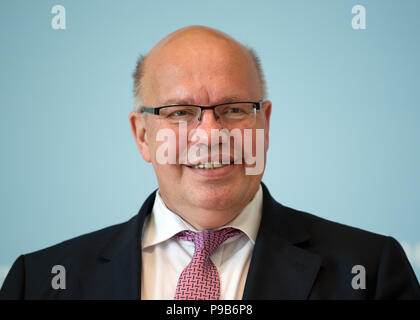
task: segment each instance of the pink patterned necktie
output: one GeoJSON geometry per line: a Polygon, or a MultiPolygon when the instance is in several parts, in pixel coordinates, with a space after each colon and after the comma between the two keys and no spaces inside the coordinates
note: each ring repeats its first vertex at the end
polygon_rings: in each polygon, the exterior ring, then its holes
{"type": "Polygon", "coordinates": [[[215,250],[219,247],[219,245],[229,238],[241,233],[241,231],[230,227],[215,231],[208,230],[195,233],[191,231],[182,231],[175,235],[178,239],[193,241],[195,245],[195,250],[191,261],[182,272],[179,278],[174,299],[177,300],[218,300],[220,297],[220,284],[219,275],[216,267],[211,260],[210,257],[215,250]]]}

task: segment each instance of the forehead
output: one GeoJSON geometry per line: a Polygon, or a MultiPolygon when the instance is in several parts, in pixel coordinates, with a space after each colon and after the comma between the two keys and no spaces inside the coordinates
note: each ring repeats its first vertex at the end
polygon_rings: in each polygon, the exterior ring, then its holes
{"type": "Polygon", "coordinates": [[[188,37],[167,43],[155,52],[151,51],[150,59],[148,58],[145,76],[148,100],[152,100],[156,103],[161,103],[165,100],[188,100],[192,103],[205,103],[208,99],[208,103],[212,103],[224,96],[240,96],[244,97],[258,95],[258,74],[250,54],[245,48],[232,40],[216,37],[195,37],[188,37]]]}

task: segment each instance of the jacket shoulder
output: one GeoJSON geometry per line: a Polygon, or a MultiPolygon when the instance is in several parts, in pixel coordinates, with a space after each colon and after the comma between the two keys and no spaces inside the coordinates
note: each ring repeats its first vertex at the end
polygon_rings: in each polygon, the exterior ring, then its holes
{"type": "Polygon", "coordinates": [[[29,253],[24,255],[26,260],[37,259],[47,259],[51,257],[61,258],[72,257],[74,258],[78,256],[93,255],[97,254],[116,237],[120,236],[123,231],[133,222],[134,217],[128,221],[110,226],[66,240],[46,248],[29,253]]]}
{"type": "MultiPolygon", "coordinates": [[[[314,292],[341,292],[342,288],[338,287],[333,290],[334,284],[351,283],[353,278],[362,268],[366,273],[366,285],[369,290],[361,290],[365,298],[376,299],[420,299],[420,288],[413,269],[409,262],[403,249],[395,238],[379,234],[325,219],[309,213],[282,206],[286,215],[305,228],[310,236],[308,241],[299,246],[322,257],[322,264],[317,283],[314,287],[314,292]]],[[[352,296],[357,291],[348,286],[349,292],[347,296],[352,296]]],[[[322,295],[318,296],[314,294],[314,298],[322,298],[322,295]]]]}
{"type": "Polygon", "coordinates": [[[307,212],[294,209],[286,206],[282,206],[289,216],[292,216],[296,223],[297,223],[307,230],[313,240],[312,242],[321,245],[335,246],[351,245],[351,247],[359,246],[369,244],[371,249],[375,248],[380,250],[389,237],[384,235],[362,229],[333,221],[318,216],[307,212]]]}
{"type": "Polygon", "coordinates": [[[115,250],[115,246],[123,247],[127,245],[137,236],[136,232],[137,226],[137,216],[133,216],[129,221],[111,226],[76,237],[43,249],[19,256],[13,265],[3,284],[0,293],[0,298],[5,299],[43,299],[56,298],[51,296],[43,296],[44,293],[49,294],[55,290],[51,291],[51,280],[56,272],[57,266],[66,270],[66,278],[75,283],[79,282],[79,277],[93,268],[97,263],[98,259],[102,259],[102,253],[106,253],[115,250]]]}

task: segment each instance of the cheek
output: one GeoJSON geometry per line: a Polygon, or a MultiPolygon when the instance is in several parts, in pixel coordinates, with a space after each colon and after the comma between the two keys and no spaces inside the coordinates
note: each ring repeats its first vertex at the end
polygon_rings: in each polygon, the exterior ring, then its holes
{"type": "Polygon", "coordinates": [[[150,154],[153,163],[156,163],[156,166],[161,165],[169,164],[173,164],[177,163],[179,146],[178,145],[179,138],[178,135],[178,128],[170,128],[164,127],[149,131],[148,142],[150,154]]]}
{"type": "Polygon", "coordinates": [[[182,177],[182,168],[180,165],[172,164],[161,164],[154,162],[153,165],[156,176],[158,182],[161,187],[165,187],[167,190],[174,189],[174,186],[179,185],[180,181],[182,177]]]}
{"type": "Polygon", "coordinates": [[[254,157],[259,156],[263,156],[264,155],[259,153],[265,152],[266,148],[266,130],[263,128],[255,128],[251,129],[246,129],[242,132],[243,136],[242,143],[244,156],[252,156],[254,157]]]}
{"type": "Polygon", "coordinates": [[[256,129],[258,129],[259,133],[257,133],[257,130],[254,130],[253,134],[254,148],[254,153],[255,151],[255,147],[261,145],[265,146],[262,148],[256,148],[256,150],[264,150],[264,154],[266,152],[268,148],[269,136],[269,132],[266,119],[261,117],[258,121],[256,125],[256,129]]]}
{"type": "Polygon", "coordinates": [[[171,181],[180,177],[182,170],[181,166],[177,164],[179,155],[178,148],[179,147],[178,143],[179,139],[178,134],[178,129],[168,128],[160,128],[151,134],[151,138],[149,141],[149,148],[153,166],[157,177],[160,182],[171,181]]]}

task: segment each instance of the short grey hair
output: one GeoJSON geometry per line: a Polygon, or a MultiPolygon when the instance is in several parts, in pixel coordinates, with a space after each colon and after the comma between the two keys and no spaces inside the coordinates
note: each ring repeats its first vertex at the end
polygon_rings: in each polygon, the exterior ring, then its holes
{"type": "MultiPolygon", "coordinates": [[[[133,91],[135,102],[134,111],[140,112],[142,107],[145,105],[144,98],[143,94],[144,86],[143,80],[145,71],[145,63],[146,55],[140,55],[137,61],[135,70],[132,75],[134,82],[133,91]]],[[[254,62],[259,76],[260,83],[260,87],[262,94],[262,98],[264,101],[267,97],[267,88],[266,84],[265,77],[261,64],[260,59],[255,50],[249,47],[246,47],[254,62]]]]}
{"type": "Polygon", "coordinates": [[[143,90],[143,79],[145,71],[145,61],[146,55],[140,55],[136,63],[136,66],[135,70],[132,75],[134,82],[133,91],[135,103],[134,107],[134,111],[139,112],[141,111],[141,107],[145,106],[144,105],[144,100],[142,92],[143,90]]]}

